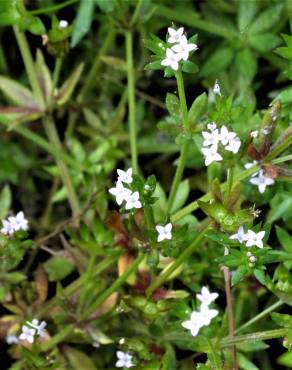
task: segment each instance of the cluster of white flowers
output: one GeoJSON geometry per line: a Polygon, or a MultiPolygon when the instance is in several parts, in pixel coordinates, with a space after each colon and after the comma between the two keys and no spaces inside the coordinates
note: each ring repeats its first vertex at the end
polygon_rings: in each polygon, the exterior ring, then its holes
{"type": "MultiPolygon", "coordinates": [[[[267,186],[272,185],[274,184],[275,180],[272,178],[266,175],[265,176],[264,170],[261,169],[253,174],[249,180],[251,184],[258,186],[258,189],[261,194],[265,192],[267,186]]],[[[254,162],[247,163],[243,166],[247,169],[251,168],[252,167],[258,163],[257,161],[252,161],[254,162]]]]}
{"type": "Polygon", "coordinates": [[[2,226],[3,226],[0,232],[5,235],[13,235],[16,231],[23,230],[28,230],[28,221],[25,217],[23,212],[21,211],[20,213],[19,211],[15,217],[13,216],[7,218],[9,219],[5,220],[2,220],[2,226]]]}
{"type": "Polygon", "coordinates": [[[47,325],[45,321],[42,321],[39,325],[39,320],[37,319],[33,319],[32,322],[27,322],[27,325],[23,325],[21,334],[19,336],[19,340],[25,340],[29,342],[29,343],[33,343],[34,341],[35,335],[44,336],[44,330],[46,326],[47,325]]]}
{"type": "Polygon", "coordinates": [[[207,166],[216,161],[220,161],[224,158],[218,153],[218,145],[221,143],[226,151],[234,152],[232,153],[236,154],[238,152],[241,145],[241,142],[235,132],[229,131],[224,124],[219,131],[215,122],[207,125],[208,131],[203,131],[202,134],[204,140],[203,143],[202,153],[204,154],[205,158],[205,165],[207,166]]]}
{"type": "Polygon", "coordinates": [[[182,326],[187,329],[191,332],[192,336],[196,336],[202,327],[210,325],[212,319],[218,315],[218,310],[212,309],[208,306],[218,297],[218,293],[210,293],[207,287],[203,287],[200,294],[196,295],[197,299],[201,302],[200,309],[199,311],[194,311],[192,312],[189,320],[182,322],[182,326]]]}
{"type": "Polygon", "coordinates": [[[246,234],[243,227],[244,226],[240,226],[237,232],[229,237],[233,240],[238,240],[241,244],[244,242],[247,248],[254,246],[255,246],[259,248],[263,248],[263,240],[265,233],[265,231],[261,231],[257,233],[249,229],[246,234]]]}
{"type": "Polygon", "coordinates": [[[117,353],[118,360],[116,363],[116,367],[119,367],[130,368],[135,365],[132,363],[133,356],[127,353],[128,352],[117,351],[116,355],[117,353]]]}
{"type": "Polygon", "coordinates": [[[166,49],[166,57],[161,62],[161,66],[167,66],[171,67],[175,71],[177,71],[179,67],[179,62],[183,60],[185,61],[188,60],[190,52],[198,49],[197,45],[192,43],[188,43],[187,37],[184,34],[184,28],[180,27],[177,31],[173,28],[169,27],[168,30],[168,37],[167,42],[174,45],[166,49]]]}
{"type": "Polygon", "coordinates": [[[126,171],[122,171],[124,170],[117,169],[118,177],[116,184],[116,187],[112,188],[109,189],[109,193],[115,196],[117,204],[120,205],[125,201],[125,209],[129,210],[135,208],[140,208],[143,206],[142,205],[139,198],[139,194],[136,190],[136,192],[132,192],[129,188],[125,187],[124,188],[124,184],[131,184],[133,180],[132,175],[132,168],[130,168],[126,171]]]}
{"type": "Polygon", "coordinates": [[[157,241],[160,242],[164,240],[170,240],[172,238],[172,234],[171,232],[172,228],[172,224],[170,223],[169,223],[164,226],[160,225],[155,226],[158,233],[157,241]]]}

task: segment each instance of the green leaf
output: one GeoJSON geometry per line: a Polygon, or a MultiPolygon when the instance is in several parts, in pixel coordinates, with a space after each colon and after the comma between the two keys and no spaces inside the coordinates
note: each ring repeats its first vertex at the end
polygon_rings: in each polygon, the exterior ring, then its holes
{"type": "Polygon", "coordinates": [[[273,313],[270,314],[273,321],[279,326],[287,328],[292,328],[292,316],[287,314],[273,313]]]}
{"type": "Polygon", "coordinates": [[[80,0],[80,4],[78,10],[74,27],[72,36],[71,45],[72,48],[76,46],[84,36],[85,35],[89,32],[91,25],[93,16],[94,8],[94,0],[80,0]]]}
{"type": "Polygon", "coordinates": [[[11,196],[11,191],[9,186],[7,185],[5,185],[2,189],[0,193],[0,220],[4,219],[7,215],[10,209],[12,199],[11,196]]]}
{"type": "Polygon", "coordinates": [[[208,58],[206,63],[203,66],[200,73],[203,77],[210,75],[216,75],[227,68],[231,62],[234,56],[234,50],[230,48],[226,47],[221,47],[223,48],[218,49],[208,58]]]}
{"type": "Polygon", "coordinates": [[[248,48],[245,48],[237,53],[235,61],[239,74],[246,79],[250,81],[252,80],[255,75],[257,71],[257,61],[256,57],[252,51],[248,48]]]}
{"type": "Polygon", "coordinates": [[[244,277],[247,273],[248,271],[247,266],[243,265],[240,265],[234,273],[233,273],[231,282],[233,286],[239,283],[244,277]]]}
{"type": "Polygon", "coordinates": [[[251,34],[262,33],[266,31],[271,29],[280,19],[283,7],[282,4],[281,4],[270,7],[261,13],[253,22],[249,28],[248,33],[251,34]]]}
{"type": "Polygon", "coordinates": [[[266,280],[264,271],[260,269],[254,269],[254,275],[257,279],[262,285],[266,285],[266,280]]]}
{"type": "Polygon", "coordinates": [[[44,96],[47,102],[51,99],[53,85],[50,71],[47,65],[46,65],[44,57],[42,51],[38,48],[36,55],[36,69],[37,77],[41,87],[44,96]]]}
{"type": "Polygon", "coordinates": [[[174,117],[176,121],[179,121],[181,116],[180,106],[180,102],[178,97],[176,95],[169,93],[167,93],[166,98],[166,107],[170,115],[174,117]]]}
{"type": "Polygon", "coordinates": [[[46,33],[46,29],[43,23],[40,18],[36,17],[33,16],[27,13],[26,15],[21,17],[21,21],[19,22],[19,26],[20,30],[24,31],[27,30],[33,34],[37,35],[41,35],[46,33]]]}
{"type": "Polygon", "coordinates": [[[173,213],[180,209],[185,203],[189,195],[190,189],[189,181],[186,179],[180,183],[178,188],[177,191],[176,196],[175,198],[170,212],[173,213]]]}
{"type": "Polygon", "coordinates": [[[85,353],[78,350],[74,348],[67,346],[66,346],[64,350],[64,352],[70,363],[72,370],[78,370],[82,369],[87,370],[95,370],[97,369],[94,363],[85,353]]]}
{"type": "Polygon", "coordinates": [[[182,71],[186,73],[192,74],[197,73],[199,69],[197,65],[197,64],[194,63],[188,60],[182,63],[182,71]]]}
{"type": "Polygon", "coordinates": [[[196,98],[192,104],[189,110],[188,117],[188,119],[191,125],[192,125],[196,124],[204,113],[206,112],[208,103],[208,98],[206,93],[203,93],[196,98]]]}
{"type": "Polygon", "coordinates": [[[112,12],[114,9],[114,4],[113,0],[95,0],[96,3],[100,9],[102,11],[106,13],[112,12]]]}
{"type": "Polygon", "coordinates": [[[240,353],[239,355],[238,353],[238,363],[240,367],[240,369],[245,370],[260,370],[257,366],[252,363],[247,357],[240,353]]]}
{"type": "Polygon", "coordinates": [[[286,366],[290,368],[291,368],[292,364],[292,352],[285,352],[287,353],[283,353],[277,360],[277,364],[278,363],[281,365],[286,366]]]}
{"type": "Polygon", "coordinates": [[[58,105],[64,105],[70,98],[81,76],[84,67],[84,63],[83,62],[78,65],[78,66],[64,83],[60,89],[57,98],[58,105]]]}
{"type": "Polygon", "coordinates": [[[48,273],[49,281],[57,281],[61,280],[71,273],[74,269],[74,265],[72,262],[65,258],[60,256],[54,256],[47,260],[43,265],[47,273],[48,273]]]}
{"type": "Polygon", "coordinates": [[[38,103],[38,102],[33,95],[29,89],[9,78],[2,76],[0,76],[0,89],[7,97],[10,100],[17,105],[21,107],[32,108],[37,110],[41,110],[41,108],[38,103]]]}
{"type": "Polygon", "coordinates": [[[17,0],[1,0],[0,3],[0,25],[8,25],[17,24],[18,22],[21,18],[21,16],[17,8],[17,0]]]}
{"type": "Polygon", "coordinates": [[[144,70],[160,70],[164,68],[161,64],[161,60],[159,59],[160,60],[156,60],[145,65],[144,70]]]}
{"type": "Polygon", "coordinates": [[[276,231],[277,237],[280,242],[282,247],[288,252],[292,253],[292,238],[287,231],[283,229],[278,226],[276,226],[276,231]]]}
{"type": "Polygon", "coordinates": [[[255,16],[256,15],[258,3],[255,1],[238,0],[237,2],[238,8],[237,14],[238,16],[237,20],[238,28],[240,32],[245,32],[248,27],[255,16]]]}
{"type": "Polygon", "coordinates": [[[274,49],[275,47],[279,45],[281,41],[280,37],[272,33],[268,32],[267,33],[261,34],[248,35],[248,41],[249,45],[257,51],[263,53],[267,52],[274,49]]]}

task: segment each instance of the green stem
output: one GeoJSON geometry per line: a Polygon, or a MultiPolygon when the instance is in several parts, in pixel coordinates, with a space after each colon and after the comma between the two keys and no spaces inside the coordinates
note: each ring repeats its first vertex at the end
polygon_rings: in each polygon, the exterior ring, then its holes
{"type": "Polygon", "coordinates": [[[133,35],[131,30],[125,32],[126,44],[126,55],[127,69],[128,91],[128,99],[129,119],[130,141],[131,153],[131,157],[133,173],[136,174],[138,173],[138,167],[137,144],[137,136],[136,117],[135,94],[135,81],[133,61],[133,35]]]}
{"type": "Polygon", "coordinates": [[[227,187],[224,199],[224,203],[225,207],[226,207],[229,201],[229,198],[232,190],[233,182],[233,168],[229,168],[227,172],[227,187]]]}
{"type": "Polygon", "coordinates": [[[56,345],[63,341],[74,332],[74,328],[73,325],[69,325],[65,327],[60,331],[60,332],[48,340],[48,341],[41,344],[41,351],[44,352],[56,347],[56,345]]]}
{"type": "Polygon", "coordinates": [[[108,288],[99,296],[91,307],[82,315],[82,319],[86,319],[105,301],[110,295],[116,291],[123,285],[130,275],[137,271],[141,263],[145,257],[144,254],[140,253],[137,258],[131,265],[119,278],[114,281],[112,285],[108,288]]]}
{"type": "Polygon", "coordinates": [[[284,156],[283,157],[277,158],[273,160],[272,161],[273,164],[278,164],[288,161],[292,160],[292,154],[284,156]]]}
{"type": "Polygon", "coordinates": [[[265,161],[266,162],[268,162],[272,160],[272,159],[276,157],[285,150],[292,144],[292,136],[289,136],[283,143],[279,145],[266,156],[265,161]]]}
{"type": "Polygon", "coordinates": [[[30,14],[35,15],[50,13],[55,12],[63,8],[71,5],[79,1],[80,0],[68,0],[60,4],[47,7],[42,9],[38,9],[30,11],[29,12],[30,14]]]}
{"type": "Polygon", "coordinates": [[[272,305],[248,321],[236,330],[235,329],[235,334],[236,334],[242,331],[259,320],[266,316],[271,312],[274,311],[279,308],[285,303],[281,301],[278,301],[272,305]]]}
{"type": "Polygon", "coordinates": [[[136,22],[140,12],[141,8],[143,4],[143,0],[138,0],[138,2],[135,9],[134,13],[131,20],[130,25],[133,26],[136,22]]]}
{"type": "MultiPolygon", "coordinates": [[[[209,201],[211,198],[211,192],[208,192],[208,193],[198,199],[174,214],[170,217],[171,222],[175,223],[177,221],[184,217],[186,215],[191,213],[195,210],[199,208],[198,204],[198,200],[203,201],[209,201]]],[[[256,165],[242,172],[237,176],[234,178],[234,182],[238,182],[248,177],[259,170],[261,166],[257,165],[256,165]]],[[[227,184],[226,182],[221,185],[221,190],[227,189],[226,188],[227,184]]]]}
{"type": "Polygon", "coordinates": [[[49,107],[50,107],[53,109],[52,103],[53,105],[54,99],[55,90],[58,86],[59,79],[62,66],[63,59],[60,57],[56,59],[55,68],[54,67],[52,86],[52,90],[51,95],[49,101],[49,107]]]}
{"type": "Polygon", "coordinates": [[[162,272],[152,283],[148,288],[146,291],[147,296],[149,296],[166,281],[168,277],[190,257],[203,239],[204,237],[204,232],[206,229],[201,232],[200,233],[194,240],[169,267],[162,272]]]}
{"type": "Polygon", "coordinates": [[[14,26],[13,28],[19,48],[21,52],[22,57],[25,67],[30,83],[30,84],[35,96],[38,100],[40,104],[43,110],[45,106],[44,99],[36,73],[34,66],[34,62],[25,36],[24,33],[19,31],[18,27],[14,26]]]}
{"type": "Polygon", "coordinates": [[[176,78],[178,90],[179,97],[180,103],[180,107],[182,114],[183,121],[183,125],[186,131],[189,130],[190,126],[188,118],[188,111],[185,93],[184,83],[183,79],[183,75],[181,70],[180,68],[176,74],[176,78]]]}
{"type": "Polygon", "coordinates": [[[223,339],[221,344],[222,348],[231,346],[242,343],[247,343],[271,339],[283,337],[289,332],[289,328],[280,328],[282,329],[277,329],[260,332],[233,337],[227,337],[223,339]]]}
{"type": "MultiPolygon", "coordinates": [[[[80,213],[79,202],[74,188],[72,184],[68,168],[61,158],[57,156],[56,160],[60,173],[61,178],[67,192],[68,198],[72,210],[73,218],[77,218],[80,213]]],[[[59,138],[54,122],[51,116],[43,117],[43,122],[46,133],[53,148],[54,148],[58,151],[62,151],[62,145],[59,138]]]]}

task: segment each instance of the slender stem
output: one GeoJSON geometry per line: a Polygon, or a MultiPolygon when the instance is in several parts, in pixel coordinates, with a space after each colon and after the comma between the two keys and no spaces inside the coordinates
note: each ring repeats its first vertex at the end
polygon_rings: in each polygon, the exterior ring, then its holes
{"type": "Polygon", "coordinates": [[[138,173],[137,145],[137,136],[136,117],[135,94],[135,81],[133,61],[133,35],[131,30],[125,32],[126,42],[126,53],[127,69],[128,91],[128,98],[129,120],[130,140],[132,167],[134,175],[138,173]]]}
{"type": "Polygon", "coordinates": [[[292,160],[292,154],[284,156],[283,157],[277,158],[273,160],[272,161],[273,164],[278,164],[288,161],[292,160]]]}
{"type": "MultiPolygon", "coordinates": [[[[79,202],[74,188],[72,184],[68,168],[67,167],[60,157],[56,156],[56,160],[60,173],[61,178],[65,187],[67,191],[68,198],[72,211],[73,217],[77,217],[80,213],[79,202]]],[[[53,147],[60,151],[62,150],[62,146],[59,137],[53,120],[51,116],[47,116],[43,118],[43,122],[46,133],[53,147]]]]}
{"type": "Polygon", "coordinates": [[[154,291],[164,283],[170,275],[188,259],[193,253],[203,239],[204,237],[204,232],[206,229],[199,233],[199,234],[194,240],[180,255],[175,261],[156,278],[148,288],[146,291],[147,296],[151,295],[154,291]]]}
{"type": "Polygon", "coordinates": [[[144,258],[145,258],[144,254],[140,253],[137,258],[131,265],[119,278],[114,281],[112,285],[108,288],[99,296],[91,307],[82,315],[82,319],[86,319],[87,318],[106,300],[109,296],[120,288],[128,278],[131,275],[135,272],[136,272],[144,258]]]}
{"type": "MultiPolygon", "coordinates": [[[[229,336],[230,338],[234,337],[234,323],[233,310],[232,295],[230,281],[230,273],[229,268],[224,266],[223,269],[224,278],[225,290],[227,305],[227,312],[229,331],[229,336]]],[[[237,363],[237,359],[236,348],[234,344],[232,347],[231,345],[231,354],[233,365],[232,369],[237,370],[238,368],[237,363]]],[[[228,248],[225,247],[224,254],[224,255],[228,255],[229,253],[228,248]]]]}
{"type": "Polygon", "coordinates": [[[79,1],[80,0],[68,0],[60,4],[51,6],[45,8],[29,11],[30,14],[35,15],[50,13],[55,12],[63,8],[71,5],[79,1]]]}
{"type": "Polygon", "coordinates": [[[241,343],[247,343],[271,339],[283,337],[288,333],[290,329],[288,328],[279,328],[281,329],[277,329],[260,332],[257,332],[249,334],[232,337],[227,337],[223,339],[221,344],[222,348],[227,347],[241,343]]]}
{"type": "Polygon", "coordinates": [[[45,352],[51,349],[56,347],[57,344],[63,341],[74,332],[74,328],[73,325],[69,325],[65,327],[60,331],[60,332],[48,340],[48,341],[41,344],[41,351],[45,352]]]}
{"type": "Polygon", "coordinates": [[[229,168],[227,172],[227,188],[225,194],[224,201],[225,207],[226,207],[229,201],[229,198],[232,190],[233,182],[233,168],[229,168]]]}
{"type": "Polygon", "coordinates": [[[143,4],[143,0],[138,0],[135,10],[130,23],[132,27],[136,22],[138,17],[142,6],[143,4]]]}
{"type": "MultiPolygon", "coordinates": [[[[185,167],[189,145],[190,144],[186,143],[182,146],[179,161],[174,178],[171,188],[168,203],[168,213],[170,213],[172,208],[175,197],[180,183],[183,176],[183,172],[185,167]]],[[[183,126],[186,131],[188,131],[190,127],[188,119],[188,110],[186,100],[183,76],[180,68],[176,75],[177,84],[179,96],[180,103],[180,107],[182,115],[183,126]]]]}
{"type": "Polygon", "coordinates": [[[272,305],[264,310],[254,317],[248,321],[236,330],[235,329],[235,334],[236,334],[242,331],[259,320],[266,316],[271,312],[274,311],[284,305],[284,302],[280,301],[278,301],[272,305]]]}
{"type": "Polygon", "coordinates": [[[266,156],[265,161],[265,162],[269,162],[271,160],[276,157],[285,150],[292,144],[292,136],[289,136],[284,142],[279,145],[266,156]]]}
{"type": "Polygon", "coordinates": [[[63,60],[62,57],[58,57],[56,60],[55,69],[54,68],[53,79],[53,90],[58,87],[58,85],[61,69],[63,60]]]}
{"type": "Polygon", "coordinates": [[[25,36],[24,33],[19,31],[18,27],[14,26],[13,28],[19,48],[21,52],[22,57],[26,70],[30,83],[30,84],[35,96],[38,100],[41,106],[41,108],[44,108],[45,104],[44,103],[44,98],[41,89],[34,66],[34,62],[25,36]]]}

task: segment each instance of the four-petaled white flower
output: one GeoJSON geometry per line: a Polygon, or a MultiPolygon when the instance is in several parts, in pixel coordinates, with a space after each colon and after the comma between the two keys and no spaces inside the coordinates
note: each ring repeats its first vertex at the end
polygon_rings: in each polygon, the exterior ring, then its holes
{"type": "Polygon", "coordinates": [[[33,343],[35,334],[36,334],[36,330],[25,325],[22,326],[22,331],[20,335],[19,336],[19,340],[26,340],[30,343],[33,343]]]}
{"type": "Polygon", "coordinates": [[[265,175],[263,170],[261,170],[255,175],[257,176],[252,176],[249,181],[250,181],[251,184],[258,186],[258,189],[260,193],[264,193],[266,189],[267,186],[274,184],[275,180],[270,177],[265,175]]]}
{"type": "Polygon", "coordinates": [[[218,82],[218,80],[216,80],[213,88],[213,92],[216,96],[217,95],[221,96],[221,91],[220,86],[218,82]]]}
{"type": "Polygon", "coordinates": [[[139,193],[136,191],[128,196],[125,200],[126,200],[126,203],[125,208],[128,210],[135,208],[137,208],[137,209],[142,207],[142,205],[139,199],[139,193]]]}
{"type": "Polygon", "coordinates": [[[206,326],[210,325],[212,319],[216,317],[218,315],[219,311],[214,309],[210,309],[209,307],[205,305],[201,305],[201,308],[199,312],[200,315],[201,325],[206,326]]]}
{"type": "Polygon", "coordinates": [[[161,65],[163,66],[167,66],[171,67],[174,71],[177,71],[179,66],[179,63],[178,63],[181,59],[180,55],[176,54],[172,49],[168,48],[167,50],[166,48],[166,58],[161,61],[161,65]]]}
{"type": "Polygon", "coordinates": [[[60,20],[59,25],[60,28],[67,28],[68,26],[68,22],[65,20],[60,20]]]}
{"type": "Polygon", "coordinates": [[[120,169],[117,169],[118,176],[118,180],[116,181],[121,181],[123,183],[131,184],[133,180],[132,175],[132,168],[127,169],[129,170],[124,171],[120,169]]]}
{"type": "Polygon", "coordinates": [[[239,151],[241,144],[241,142],[239,138],[238,137],[234,137],[234,138],[229,140],[228,143],[229,144],[225,146],[225,150],[233,152],[235,154],[239,151]]]}
{"type": "Polygon", "coordinates": [[[221,128],[220,133],[220,140],[222,144],[224,146],[228,144],[230,140],[234,139],[236,136],[236,134],[237,133],[228,131],[227,127],[224,124],[221,128]]]}
{"type": "Polygon", "coordinates": [[[18,212],[16,216],[12,216],[8,217],[8,220],[2,220],[2,228],[0,231],[3,234],[8,235],[12,235],[16,232],[20,230],[24,230],[24,231],[28,230],[28,221],[25,217],[23,212],[21,211],[19,212],[18,212]]]}
{"type": "Polygon", "coordinates": [[[118,205],[121,205],[123,201],[127,201],[131,194],[131,190],[124,187],[122,182],[121,181],[117,181],[116,186],[115,188],[110,188],[108,192],[116,197],[116,201],[118,205]]]}
{"type": "Polygon", "coordinates": [[[220,161],[224,158],[217,152],[217,145],[213,145],[209,148],[202,148],[201,150],[205,157],[205,165],[207,166],[211,164],[211,163],[216,161],[220,161]]]}
{"type": "Polygon", "coordinates": [[[197,299],[200,300],[202,305],[207,305],[207,306],[217,299],[218,295],[218,293],[210,293],[209,289],[206,287],[202,287],[201,292],[202,293],[196,294],[197,299]]]}
{"type": "Polygon", "coordinates": [[[44,321],[42,321],[39,325],[39,320],[37,319],[33,319],[32,322],[27,322],[27,324],[31,327],[36,330],[36,334],[40,336],[44,336],[44,330],[47,325],[48,324],[44,321]]]}
{"type": "Polygon", "coordinates": [[[256,233],[252,230],[248,230],[248,231],[246,235],[246,247],[250,247],[255,246],[259,248],[263,248],[263,240],[265,233],[265,231],[261,231],[257,233],[256,233]]]}
{"type": "Polygon", "coordinates": [[[183,35],[180,40],[178,44],[174,45],[171,49],[178,55],[180,59],[178,60],[182,60],[186,61],[189,57],[189,54],[190,52],[198,49],[197,45],[196,44],[188,43],[188,41],[185,35],[183,35]]]}
{"type": "Polygon", "coordinates": [[[172,234],[171,232],[172,228],[172,224],[170,223],[169,223],[164,226],[160,225],[155,226],[158,233],[157,241],[160,242],[164,240],[170,240],[172,238],[172,234]]]}
{"type": "Polygon", "coordinates": [[[181,27],[177,30],[176,30],[173,28],[169,27],[168,30],[169,37],[168,37],[167,41],[170,43],[178,43],[180,42],[183,35],[184,29],[185,28],[181,27]]]}
{"type": "Polygon", "coordinates": [[[206,131],[203,131],[202,134],[204,140],[203,142],[203,146],[217,145],[219,143],[220,139],[220,137],[218,129],[215,129],[210,132],[206,131]]]}
{"type": "Polygon", "coordinates": [[[201,317],[200,312],[194,311],[191,314],[190,319],[183,322],[182,321],[182,326],[187,329],[190,330],[192,336],[197,336],[198,333],[202,326],[201,323],[201,317]]]}
{"type": "Polygon", "coordinates": [[[238,240],[241,244],[242,243],[247,240],[245,239],[247,238],[244,230],[243,226],[240,226],[237,232],[237,233],[234,234],[230,236],[230,239],[234,240],[238,240]]]}
{"type": "Polygon", "coordinates": [[[5,235],[12,235],[14,232],[14,230],[11,224],[8,220],[3,220],[2,223],[1,233],[5,235]]]}
{"type": "Polygon", "coordinates": [[[115,367],[121,367],[130,368],[135,365],[132,363],[133,356],[127,353],[128,352],[117,351],[116,355],[117,353],[118,360],[115,365],[117,366],[115,367]]]}

